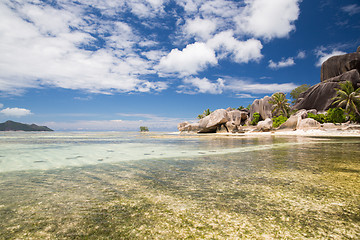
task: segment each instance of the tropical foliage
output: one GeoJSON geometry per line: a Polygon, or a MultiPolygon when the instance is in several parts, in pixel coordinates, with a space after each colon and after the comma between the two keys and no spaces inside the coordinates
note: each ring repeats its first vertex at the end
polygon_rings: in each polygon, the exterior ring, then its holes
{"type": "Polygon", "coordinates": [[[308,113],[308,117],[313,119],[321,123],[342,123],[346,121],[345,111],[343,109],[339,108],[330,108],[327,112],[326,114],[316,114],[308,113]]]}
{"type": "Polygon", "coordinates": [[[347,113],[351,116],[356,116],[356,115],[360,117],[359,109],[360,103],[360,88],[354,90],[354,88],[351,82],[349,81],[344,82],[346,83],[340,83],[340,88],[336,89],[337,91],[337,96],[332,99],[335,100],[333,104],[338,107],[343,107],[347,113]]]}
{"type": "Polygon", "coordinates": [[[253,118],[251,119],[253,119],[250,124],[253,125],[257,125],[260,120],[261,117],[259,113],[257,112],[256,111],[253,115],[253,118]]]}
{"type": "Polygon", "coordinates": [[[333,108],[329,109],[326,115],[326,118],[327,122],[336,123],[342,123],[346,121],[345,111],[341,108],[333,108]]]}
{"type": "Polygon", "coordinates": [[[325,114],[318,114],[308,113],[308,118],[311,118],[319,122],[319,123],[323,123],[327,122],[327,118],[325,114]]]}
{"type": "Polygon", "coordinates": [[[310,88],[310,85],[306,84],[302,84],[304,85],[301,85],[291,91],[290,94],[291,98],[293,99],[292,104],[296,104],[295,103],[299,97],[300,94],[310,88]]]}
{"type": "Polygon", "coordinates": [[[244,109],[246,108],[242,106],[240,106],[236,109],[240,111],[244,109]]]}
{"type": "Polygon", "coordinates": [[[149,131],[148,127],[144,126],[140,126],[140,131],[143,132],[148,132],[149,131]]]}
{"type": "Polygon", "coordinates": [[[288,99],[286,99],[286,95],[283,93],[277,92],[279,93],[274,93],[269,101],[270,104],[273,104],[273,112],[278,113],[283,116],[288,117],[288,113],[290,109],[290,104],[288,103],[288,99]]]}
{"type": "Polygon", "coordinates": [[[281,115],[277,117],[275,117],[272,119],[273,123],[273,128],[277,128],[278,127],[282,124],[287,121],[288,118],[282,115],[281,115]]]}
{"type": "Polygon", "coordinates": [[[211,114],[212,113],[209,109],[205,109],[207,110],[204,110],[203,114],[197,116],[199,117],[196,118],[201,119],[211,114]]]}

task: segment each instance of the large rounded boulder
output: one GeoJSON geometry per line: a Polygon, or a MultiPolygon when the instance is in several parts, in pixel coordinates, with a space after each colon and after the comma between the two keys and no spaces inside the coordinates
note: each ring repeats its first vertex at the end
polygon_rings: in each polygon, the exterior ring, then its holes
{"type": "Polygon", "coordinates": [[[224,124],[229,120],[228,117],[228,112],[224,109],[217,109],[209,115],[199,120],[199,133],[215,133],[219,125],[224,124]]]}
{"type": "Polygon", "coordinates": [[[344,73],[352,70],[355,69],[360,72],[360,52],[355,52],[357,53],[352,53],[336,56],[334,56],[328,59],[322,64],[321,71],[321,82],[322,82],[330,78],[338,76],[344,73]]]}
{"type": "Polygon", "coordinates": [[[262,120],[263,119],[272,118],[272,115],[273,105],[269,103],[269,99],[270,101],[272,98],[268,96],[263,97],[265,98],[259,99],[255,99],[250,108],[250,121],[254,120],[253,119],[253,114],[257,112],[258,113],[260,114],[262,120]]]}

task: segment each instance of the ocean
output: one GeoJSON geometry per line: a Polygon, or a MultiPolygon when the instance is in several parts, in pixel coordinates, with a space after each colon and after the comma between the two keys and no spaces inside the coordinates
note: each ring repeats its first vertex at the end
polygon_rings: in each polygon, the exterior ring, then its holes
{"type": "Polygon", "coordinates": [[[2,132],[0,138],[0,239],[307,239],[360,239],[360,138],[343,137],[334,138],[294,136],[230,136],[208,135],[181,135],[172,133],[104,132],[2,132]]]}

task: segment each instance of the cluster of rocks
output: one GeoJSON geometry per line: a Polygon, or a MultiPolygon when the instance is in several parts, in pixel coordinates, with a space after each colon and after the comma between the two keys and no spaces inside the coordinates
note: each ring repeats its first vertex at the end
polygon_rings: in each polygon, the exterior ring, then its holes
{"type": "Polygon", "coordinates": [[[179,124],[178,127],[179,131],[183,132],[186,131],[190,132],[207,133],[211,133],[228,132],[232,133],[241,132],[241,126],[243,126],[248,118],[249,113],[246,109],[242,110],[235,110],[231,108],[226,109],[218,109],[213,112],[209,115],[201,119],[198,123],[194,123],[184,122],[179,124]]]}
{"type": "Polygon", "coordinates": [[[331,107],[334,100],[333,99],[337,94],[336,89],[340,87],[339,84],[344,82],[349,81],[353,84],[354,89],[360,88],[360,46],[355,53],[351,53],[332,57],[327,60],[322,64],[321,71],[321,76],[320,78],[321,82],[311,87],[306,91],[301,94],[292,108],[296,110],[301,109],[315,109],[318,111],[322,111],[327,110],[331,107]]]}
{"type": "MultiPolygon", "coordinates": [[[[355,54],[353,53],[332,57],[323,63],[321,69],[321,82],[311,87],[306,91],[301,94],[292,108],[296,113],[292,115],[289,119],[275,130],[300,130],[317,129],[331,127],[325,124],[321,124],[315,120],[307,117],[309,112],[313,114],[323,113],[331,107],[334,101],[333,99],[337,94],[337,90],[342,82],[350,81],[355,89],[360,88],[360,46],[355,54]]],[[[254,100],[249,110],[235,110],[230,108],[226,109],[218,109],[213,112],[196,123],[183,122],[178,125],[179,131],[184,132],[213,133],[232,133],[243,132],[248,130],[267,131],[273,130],[273,123],[272,118],[279,115],[273,111],[274,105],[269,102],[273,97],[265,96],[264,98],[254,100]],[[260,120],[256,127],[251,127],[250,124],[254,117],[254,113],[260,113],[260,120]]]]}

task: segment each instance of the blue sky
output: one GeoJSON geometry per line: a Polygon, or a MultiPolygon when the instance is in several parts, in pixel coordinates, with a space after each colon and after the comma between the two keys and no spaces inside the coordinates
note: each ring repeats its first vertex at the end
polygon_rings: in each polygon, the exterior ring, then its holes
{"type": "Polygon", "coordinates": [[[51,1],[31,0],[27,1],[1,0],[0,8],[0,122],[10,120],[46,125],[56,130],[138,130],[142,124],[153,130],[176,130],[177,122],[192,120],[206,108],[214,109],[250,105],[255,99],[280,91],[288,93],[297,86],[303,84],[314,85],[320,81],[320,67],[322,62],[331,56],[355,51],[360,42],[360,3],[356,0],[320,0],[316,1],[302,0],[251,0],[239,1],[217,0],[210,1],[196,0],[139,0],[119,1],[107,0],[51,1]]]}

